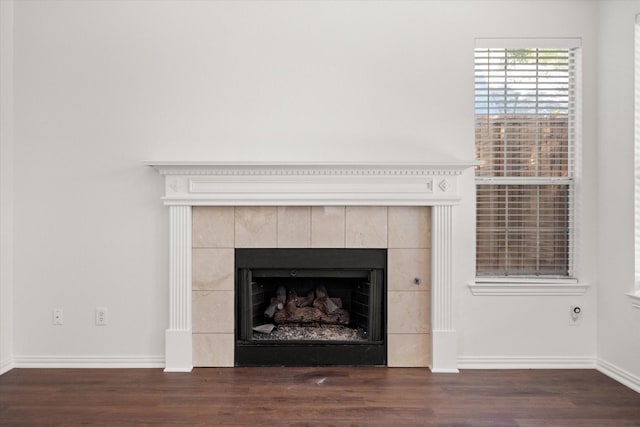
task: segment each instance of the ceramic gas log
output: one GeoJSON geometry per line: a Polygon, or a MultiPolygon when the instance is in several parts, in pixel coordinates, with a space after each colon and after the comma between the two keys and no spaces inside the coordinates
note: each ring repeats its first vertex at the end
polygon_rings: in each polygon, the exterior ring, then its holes
{"type": "Polygon", "coordinates": [[[295,288],[291,288],[287,291],[284,286],[280,286],[276,291],[276,296],[271,298],[271,303],[265,311],[265,316],[273,319],[273,323],[280,324],[290,323],[323,325],[321,324],[338,325],[348,325],[350,321],[350,315],[348,311],[343,309],[342,300],[338,297],[330,297],[325,286],[319,286],[314,289],[309,291],[305,297],[298,296],[295,288]],[[286,294],[286,300],[282,295],[286,294]]]}

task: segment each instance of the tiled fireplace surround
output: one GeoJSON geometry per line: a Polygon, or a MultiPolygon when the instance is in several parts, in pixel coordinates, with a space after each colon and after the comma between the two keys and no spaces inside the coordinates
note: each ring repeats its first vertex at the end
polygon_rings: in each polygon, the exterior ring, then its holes
{"type": "Polygon", "coordinates": [[[418,367],[429,367],[431,356],[429,270],[431,235],[430,230],[431,220],[429,207],[327,206],[302,207],[294,206],[262,206],[256,207],[241,206],[237,207],[193,207],[192,264],[192,296],[193,364],[200,367],[234,366],[234,248],[388,248],[387,302],[388,306],[387,339],[388,353],[387,366],[418,367]],[[421,284],[413,284],[416,277],[421,284]]]}
{"type": "Polygon", "coordinates": [[[169,206],[170,288],[169,327],[166,332],[165,351],[165,371],[189,372],[193,366],[234,366],[234,248],[259,247],[287,247],[388,248],[387,293],[387,326],[388,366],[429,366],[433,372],[457,372],[456,333],[453,322],[452,259],[452,207],[460,201],[457,178],[470,163],[372,164],[208,163],[199,162],[144,162],[159,171],[165,178],[164,203],[169,206]],[[420,285],[414,284],[414,278],[420,278],[420,285]]]}

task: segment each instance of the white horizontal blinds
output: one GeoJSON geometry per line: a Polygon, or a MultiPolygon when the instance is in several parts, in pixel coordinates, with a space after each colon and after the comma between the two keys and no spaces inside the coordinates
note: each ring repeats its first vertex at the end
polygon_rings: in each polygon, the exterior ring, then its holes
{"type": "Polygon", "coordinates": [[[568,136],[568,125],[570,105],[569,86],[570,50],[564,49],[476,49],[475,66],[476,144],[477,156],[481,163],[476,172],[477,176],[492,176],[567,177],[571,147],[568,136]]]}
{"type": "Polygon", "coordinates": [[[635,121],[634,125],[635,129],[634,141],[635,157],[635,249],[635,272],[636,292],[640,292],[640,15],[636,15],[635,34],[635,91],[634,95],[635,99],[635,121]]]}
{"type": "Polygon", "coordinates": [[[574,152],[575,133],[572,129],[575,119],[576,94],[575,79],[575,51],[564,48],[536,48],[530,49],[483,48],[475,50],[475,66],[476,156],[480,163],[476,170],[477,196],[477,276],[568,277],[572,275],[571,246],[573,220],[574,152]]]}
{"type": "Polygon", "coordinates": [[[568,276],[570,262],[569,255],[569,218],[571,210],[570,185],[484,185],[480,184],[477,188],[477,276],[568,276]]]}

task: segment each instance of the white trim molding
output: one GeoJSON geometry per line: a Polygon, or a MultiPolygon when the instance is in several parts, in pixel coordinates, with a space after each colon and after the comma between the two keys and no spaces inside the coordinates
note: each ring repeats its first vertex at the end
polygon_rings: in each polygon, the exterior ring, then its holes
{"type": "Polygon", "coordinates": [[[431,368],[433,372],[458,372],[457,363],[457,336],[454,324],[454,311],[452,270],[453,243],[452,239],[453,223],[451,206],[434,206],[432,213],[432,234],[433,238],[432,247],[432,322],[433,326],[432,335],[432,364],[431,368]]]}
{"type": "Polygon", "coordinates": [[[539,280],[510,278],[506,279],[489,278],[485,279],[481,278],[477,278],[474,282],[469,283],[468,286],[472,294],[478,296],[580,296],[585,295],[589,288],[589,285],[580,283],[575,279],[539,280]]]}
{"type": "Polygon", "coordinates": [[[165,193],[162,199],[166,205],[267,206],[301,205],[312,206],[333,205],[424,206],[457,204],[460,200],[457,179],[466,168],[473,166],[475,162],[461,163],[424,163],[406,164],[396,163],[382,164],[364,163],[360,164],[334,163],[319,164],[301,163],[224,163],[168,162],[142,162],[154,168],[165,177],[165,193]]]}
{"type": "Polygon", "coordinates": [[[50,356],[16,356],[14,362],[15,368],[163,368],[165,365],[165,356],[64,356],[52,355],[50,356]]]}
{"type": "Polygon", "coordinates": [[[600,372],[630,388],[640,394],[640,376],[631,373],[625,370],[620,368],[613,364],[601,359],[598,359],[596,369],[600,372]]]}
{"type": "Polygon", "coordinates": [[[433,206],[432,231],[434,248],[433,253],[432,280],[433,292],[432,304],[433,336],[431,369],[435,372],[457,372],[457,336],[453,321],[454,296],[452,275],[453,231],[452,208],[461,201],[458,179],[464,170],[476,164],[472,162],[418,163],[407,164],[391,163],[324,163],[235,163],[154,161],[143,163],[156,169],[165,179],[163,200],[170,210],[170,326],[166,333],[165,351],[166,357],[165,371],[189,372],[192,368],[191,301],[191,206],[433,206]]]}
{"type": "Polygon", "coordinates": [[[516,356],[462,356],[458,358],[458,365],[460,369],[592,369],[596,368],[596,357],[551,356],[532,356],[528,357],[516,356]]]}
{"type": "Polygon", "coordinates": [[[192,360],[192,229],[192,217],[191,206],[180,206],[169,206],[170,228],[170,291],[169,328],[165,334],[165,349],[166,365],[165,372],[189,372],[193,369],[192,360]]]}
{"type": "Polygon", "coordinates": [[[13,358],[6,358],[8,359],[0,360],[0,375],[2,375],[7,372],[11,371],[15,366],[15,364],[13,358]]]}

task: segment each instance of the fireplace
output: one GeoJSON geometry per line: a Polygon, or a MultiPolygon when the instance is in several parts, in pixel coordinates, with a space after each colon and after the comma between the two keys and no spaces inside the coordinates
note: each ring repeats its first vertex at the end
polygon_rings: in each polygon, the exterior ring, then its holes
{"type": "Polygon", "coordinates": [[[385,330],[386,323],[385,298],[386,293],[385,284],[387,255],[385,249],[235,249],[236,319],[235,366],[315,366],[338,365],[386,365],[385,330]]]}
{"type": "MultiPolygon", "coordinates": [[[[460,175],[476,163],[451,160],[427,163],[232,163],[165,161],[143,162],[158,171],[164,178],[163,202],[169,209],[169,323],[165,335],[165,372],[188,372],[194,367],[195,347],[211,349],[213,355],[219,348],[232,349],[208,366],[233,366],[234,328],[233,316],[223,312],[219,322],[202,322],[218,315],[216,311],[199,310],[201,314],[196,316],[195,309],[210,300],[215,304],[225,301],[220,307],[232,307],[234,287],[211,291],[198,291],[199,299],[192,299],[192,256],[196,257],[192,243],[192,224],[196,207],[213,207],[241,210],[250,207],[283,209],[309,206],[313,212],[317,209],[347,209],[386,207],[391,220],[393,209],[401,207],[424,207],[429,209],[429,288],[421,292],[430,296],[424,321],[406,331],[407,323],[402,321],[402,306],[415,301],[405,288],[387,294],[387,366],[429,366],[433,372],[457,372],[457,335],[454,323],[454,208],[461,200],[460,175]],[[419,356],[428,351],[430,357],[415,363],[404,359],[407,348],[419,356]],[[197,332],[204,325],[214,325],[213,330],[197,332]],[[393,357],[395,364],[388,362],[393,357]]],[[[206,252],[215,255],[216,262],[229,266],[228,251],[235,247],[244,247],[245,230],[235,222],[236,246],[202,248],[197,258],[203,259],[206,252]]],[[[255,244],[263,248],[262,233],[272,237],[279,223],[265,227],[259,236],[251,236],[255,244]]],[[[357,230],[342,247],[361,247],[360,234],[357,230]]],[[[215,238],[229,236],[229,227],[217,227],[212,232],[215,238]]],[[[399,247],[394,256],[401,261],[407,259],[399,247]]],[[[333,239],[334,234],[320,234],[319,240],[333,239]]],[[[413,311],[425,309],[425,303],[418,303],[413,311]]],[[[404,278],[399,287],[408,286],[404,278]]],[[[387,280],[394,273],[387,271],[387,280]]],[[[417,254],[424,249],[416,248],[417,254]]]]}

